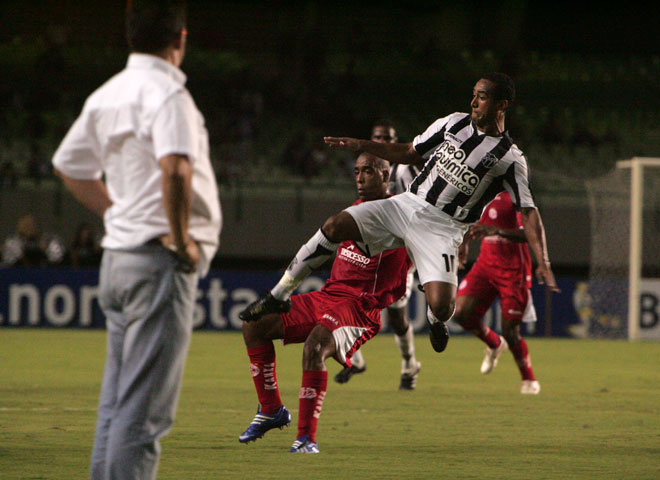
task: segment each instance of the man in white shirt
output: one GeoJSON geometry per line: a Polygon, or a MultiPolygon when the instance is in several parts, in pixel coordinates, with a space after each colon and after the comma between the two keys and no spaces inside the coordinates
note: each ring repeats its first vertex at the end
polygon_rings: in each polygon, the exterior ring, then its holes
{"type": "Polygon", "coordinates": [[[102,241],[104,252],[100,273],[100,304],[105,314],[108,333],[107,352],[91,466],[91,479],[155,479],[160,452],[159,438],[168,432],[173,422],[192,329],[193,310],[198,277],[206,274],[219,242],[221,214],[215,177],[210,163],[208,137],[202,116],[185,86],[186,77],[179,68],[185,54],[186,36],[184,7],[174,2],[134,0],[127,11],[127,38],[131,51],[126,68],[106,82],[87,99],[82,111],[54,155],[53,162],[56,171],[76,199],[104,219],[105,235],[102,241]]]}

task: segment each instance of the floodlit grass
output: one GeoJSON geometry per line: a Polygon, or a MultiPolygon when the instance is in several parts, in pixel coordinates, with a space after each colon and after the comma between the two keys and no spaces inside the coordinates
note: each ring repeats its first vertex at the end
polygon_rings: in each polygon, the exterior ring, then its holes
{"type": "MultiPolygon", "coordinates": [[[[496,370],[488,376],[479,375],[483,344],[471,337],[453,337],[445,354],[434,354],[425,335],[417,336],[417,355],[423,364],[416,392],[398,392],[400,360],[391,335],[378,336],[363,348],[369,369],[343,386],[331,381],[319,425],[318,441],[322,453],[316,455],[291,455],[287,452],[296,435],[297,397],[301,374],[301,346],[277,346],[278,377],[283,401],[293,413],[294,423],[290,429],[270,431],[264,438],[246,447],[236,440],[255,414],[257,402],[241,337],[238,333],[194,332],[177,419],[171,434],[164,439],[158,479],[486,479],[660,479],[660,346],[656,343],[528,339],[537,376],[543,388],[539,396],[523,396],[518,393],[520,379],[510,354],[505,354],[496,370]]],[[[0,329],[0,479],[86,479],[105,347],[104,331],[0,329]]],[[[340,368],[330,362],[330,379],[340,368]]]]}

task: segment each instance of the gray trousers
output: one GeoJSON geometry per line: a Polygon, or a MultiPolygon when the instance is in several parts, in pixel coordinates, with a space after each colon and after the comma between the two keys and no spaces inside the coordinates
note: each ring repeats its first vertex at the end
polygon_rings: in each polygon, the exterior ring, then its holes
{"type": "Polygon", "coordinates": [[[187,274],[176,270],[177,262],[171,253],[161,246],[149,245],[133,250],[108,250],[104,252],[100,272],[100,305],[106,316],[107,336],[107,355],[101,391],[94,445],[92,453],[90,479],[95,480],[155,479],[160,452],[159,438],[167,434],[173,423],[192,330],[192,318],[198,277],[196,273],[187,274]]]}

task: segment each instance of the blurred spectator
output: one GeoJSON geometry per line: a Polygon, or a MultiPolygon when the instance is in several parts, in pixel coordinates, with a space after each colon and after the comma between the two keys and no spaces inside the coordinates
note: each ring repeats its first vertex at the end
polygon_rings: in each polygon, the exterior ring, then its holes
{"type": "Polygon", "coordinates": [[[5,240],[2,249],[2,263],[6,265],[17,266],[37,267],[61,264],[65,256],[65,247],[59,238],[53,235],[46,237],[42,236],[35,218],[33,214],[28,214],[19,218],[15,234],[5,240]]]}
{"type": "Polygon", "coordinates": [[[15,166],[11,160],[7,159],[2,164],[0,167],[0,189],[5,188],[16,188],[18,181],[18,175],[15,166]]]}
{"type": "Polygon", "coordinates": [[[96,236],[94,227],[89,222],[82,222],[79,225],[75,236],[70,246],[69,253],[70,262],[73,268],[99,267],[102,254],[102,250],[96,236]]]}

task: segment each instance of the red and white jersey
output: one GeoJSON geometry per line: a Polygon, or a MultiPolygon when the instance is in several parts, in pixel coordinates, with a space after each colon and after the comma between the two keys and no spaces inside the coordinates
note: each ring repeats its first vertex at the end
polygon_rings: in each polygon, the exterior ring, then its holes
{"type": "MultiPolygon", "coordinates": [[[[383,309],[401,298],[406,293],[406,280],[408,271],[412,264],[404,248],[386,250],[376,255],[371,256],[361,248],[359,242],[345,241],[339,247],[332,267],[331,275],[322,290],[331,295],[356,298],[360,297],[367,301],[368,307],[374,309],[383,309]]],[[[362,202],[358,200],[354,205],[362,202]]]]}
{"type": "MultiPolygon", "coordinates": [[[[515,242],[498,235],[493,235],[482,238],[480,252],[477,261],[491,267],[510,270],[515,269],[523,270],[528,283],[528,287],[531,287],[531,258],[527,242],[515,242]]],[[[505,191],[497,195],[485,208],[480,219],[479,223],[486,225],[494,225],[501,228],[512,229],[522,228],[522,216],[515,208],[509,193],[505,191]]]]}

